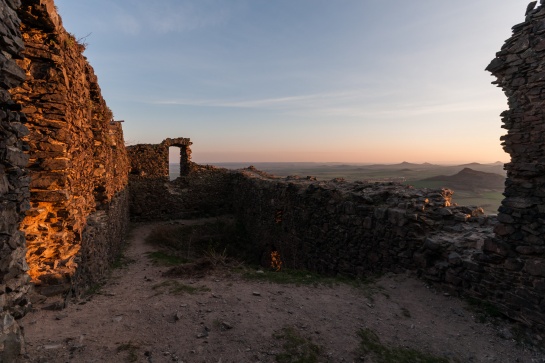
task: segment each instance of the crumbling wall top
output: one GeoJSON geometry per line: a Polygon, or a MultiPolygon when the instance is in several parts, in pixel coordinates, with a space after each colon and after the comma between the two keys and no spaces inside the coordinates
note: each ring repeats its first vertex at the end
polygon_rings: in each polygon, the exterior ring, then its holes
{"type": "Polygon", "coordinates": [[[176,147],[189,146],[193,145],[189,138],[166,138],[161,144],[167,147],[175,146],[176,147]]]}

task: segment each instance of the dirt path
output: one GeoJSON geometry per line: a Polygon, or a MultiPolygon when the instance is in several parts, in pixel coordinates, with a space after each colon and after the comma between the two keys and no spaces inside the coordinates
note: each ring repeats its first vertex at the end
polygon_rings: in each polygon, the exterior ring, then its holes
{"type": "MultiPolygon", "coordinates": [[[[436,293],[420,281],[406,275],[387,275],[370,288],[358,289],[343,285],[333,287],[284,285],[246,280],[225,270],[219,271],[198,279],[171,279],[161,276],[167,268],[153,265],[147,255],[155,249],[143,241],[155,225],[148,224],[135,227],[126,255],[133,262],[113,272],[112,276],[100,292],[61,311],[42,310],[40,306],[23,319],[28,349],[28,362],[209,362],[213,363],[244,362],[276,362],[276,356],[286,352],[285,342],[291,340],[316,350],[319,355],[318,362],[378,362],[374,358],[357,351],[360,341],[357,332],[367,328],[376,332],[382,343],[400,347],[406,346],[461,362],[545,362],[545,356],[526,350],[515,342],[508,326],[496,326],[475,322],[475,317],[460,300],[436,293]]],[[[187,224],[196,222],[182,221],[187,224]]]]}

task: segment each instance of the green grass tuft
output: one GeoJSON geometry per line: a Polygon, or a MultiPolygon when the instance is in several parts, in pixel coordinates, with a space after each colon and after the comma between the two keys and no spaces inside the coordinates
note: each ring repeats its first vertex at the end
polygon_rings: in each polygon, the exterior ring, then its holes
{"type": "Polygon", "coordinates": [[[179,257],[175,255],[160,251],[156,251],[148,253],[148,256],[152,261],[155,265],[166,266],[177,266],[189,262],[187,259],[179,257]]]}
{"type": "MultiPolygon", "coordinates": [[[[259,273],[254,269],[243,268],[241,271],[243,278],[247,279],[279,284],[293,284],[297,286],[312,286],[317,287],[321,286],[332,287],[338,286],[342,284],[350,286],[363,294],[366,298],[372,302],[374,301],[374,295],[384,290],[381,286],[376,284],[376,277],[368,277],[364,279],[351,278],[342,276],[330,277],[304,270],[289,269],[285,268],[280,271],[265,270],[259,273]]],[[[382,293],[388,298],[387,293],[382,293]]]]}
{"type": "Polygon", "coordinates": [[[211,289],[205,286],[201,286],[193,287],[195,286],[186,285],[176,280],[166,280],[162,282],[153,286],[152,289],[156,290],[160,293],[166,291],[170,294],[177,295],[181,295],[185,293],[190,294],[196,294],[202,292],[207,292],[211,289]]]}
{"type": "Polygon", "coordinates": [[[371,329],[362,329],[357,333],[361,340],[359,349],[359,353],[365,355],[372,355],[374,360],[373,361],[377,363],[449,363],[448,359],[421,352],[410,348],[396,347],[392,347],[382,344],[378,336],[371,329]]]}

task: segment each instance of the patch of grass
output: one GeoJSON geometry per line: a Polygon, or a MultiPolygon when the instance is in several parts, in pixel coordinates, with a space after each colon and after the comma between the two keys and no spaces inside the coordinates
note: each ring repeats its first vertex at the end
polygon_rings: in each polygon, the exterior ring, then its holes
{"type": "Polygon", "coordinates": [[[373,361],[377,363],[449,363],[448,359],[421,352],[410,348],[396,347],[392,347],[382,344],[378,336],[371,329],[362,329],[357,333],[361,340],[358,354],[368,355],[372,355],[374,360],[373,361]]]}
{"type": "Polygon", "coordinates": [[[188,262],[188,260],[184,258],[178,257],[178,256],[161,251],[149,252],[148,256],[152,261],[155,265],[166,266],[175,266],[183,264],[188,262]]]}
{"type": "Polygon", "coordinates": [[[290,326],[286,326],[279,332],[273,334],[273,337],[279,340],[283,340],[284,342],[283,346],[284,352],[280,353],[275,356],[276,361],[280,363],[316,363],[323,348],[313,343],[310,339],[304,337],[294,328],[290,326]]]}
{"type": "Polygon", "coordinates": [[[123,352],[127,352],[127,361],[130,362],[137,362],[138,358],[138,351],[140,347],[130,341],[127,343],[120,344],[117,348],[117,353],[123,352]]]}
{"type": "Polygon", "coordinates": [[[181,295],[185,293],[192,294],[197,294],[197,293],[210,291],[210,287],[202,286],[193,287],[195,286],[186,285],[176,280],[166,280],[162,282],[153,286],[152,289],[157,291],[159,293],[166,291],[170,294],[177,295],[181,295]]]}
{"type": "Polygon", "coordinates": [[[358,279],[347,278],[340,276],[334,277],[330,277],[304,270],[292,269],[285,268],[279,271],[260,270],[263,272],[258,272],[254,269],[244,268],[240,270],[243,277],[249,280],[267,281],[271,283],[284,284],[307,285],[319,286],[319,285],[332,287],[344,284],[357,288],[367,288],[375,282],[374,278],[358,279]]]}
{"type": "Polygon", "coordinates": [[[253,269],[248,269],[246,268],[242,270],[242,276],[246,279],[251,280],[266,281],[271,283],[284,284],[309,285],[319,286],[317,285],[333,286],[340,285],[336,278],[326,277],[314,273],[303,270],[287,269],[287,268],[277,272],[275,271],[266,271],[268,270],[258,272],[253,269]]]}
{"type": "Polygon", "coordinates": [[[466,299],[469,306],[469,310],[473,311],[476,315],[475,318],[476,322],[483,323],[496,320],[496,319],[505,317],[498,308],[489,302],[470,297],[466,299]]]}
{"type": "Polygon", "coordinates": [[[127,266],[135,262],[135,260],[127,257],[122,254],[113,262],[112,267],[114,269],[119,269],[129,267],[127,266]]]}
{"type": "Polygon", "coordinates": [[[239,270],[242,274],[243,278],[250,280],[265,281],[270,283],[283,284],[293,284],[297,286],[312,286],[317,287],[321,286],[332,287],[338,286],[342,284],[350,286],[362,293],[369,301],[374,302],[374,296],[378,293],[382,292],[385,297],[389,298],[388,294],[383,292],[384,288],[376,283],[376,277],[369,277],[362,279],[352,278],[340,276],[330,277],[303,270],[290,269],[286,268],[278,272],[269,270],[265,270],[259,273],[254,269],[243,268],[239,270]]]}
{"type": "Polygon", "coordinates": [[[246,234],[242,225],[229,220],[218,219],[217,221],[196,225],[161,225],[154,229],[146,239],[148,243],[170,249],[176,252],[176,255],[191,261],[205,256],[212,257],[216,260],[230,256],[246,260],[256,260],[257,253],[251,249],[255,248],[254,244],[247,243],[245,238],[246,234]]]}

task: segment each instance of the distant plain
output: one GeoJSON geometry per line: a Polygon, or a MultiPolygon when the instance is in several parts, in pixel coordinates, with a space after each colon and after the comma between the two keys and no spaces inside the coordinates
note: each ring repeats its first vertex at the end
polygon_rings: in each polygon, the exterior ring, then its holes
{"type": "MultiPolygon", "coordinates": [[[[212,163],[212,165],[229,169],[241,169],[252,165],[258,169],[280,177],[293,176],[297,175],[301,177],[312,176],[320,180],[325,181],[340,177],[348,181],[368,181],[373,182],[394,181],[420,188],[430,188],[434,189],[447,188],[454,190],[453,201],[459,205],[481,206],[487,214],[495,214],[503,198],[503,184],[498,182],[499,176],[506,177],[502,162],[498,162],[489,164],[473,163],[457,165],[441,165],[425,163],[419,164],[404,162],[396,164],[362,164],[340,163],[294,162],[227,162],[225,163],[212,163]],[[452,177],[454,175],[460,176],[460,172],[469,168],[472,171],[481,172],[478,179],[472,180],[472,175],[464,175],[468,183],[452,177]],[[431,177],[435,180],[425,180],[431,177]]],[[[170,178],[174,180],[179,174],[179,164],[170,164],[170,178]]]]}

